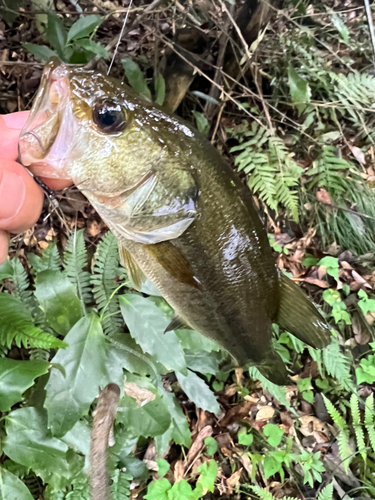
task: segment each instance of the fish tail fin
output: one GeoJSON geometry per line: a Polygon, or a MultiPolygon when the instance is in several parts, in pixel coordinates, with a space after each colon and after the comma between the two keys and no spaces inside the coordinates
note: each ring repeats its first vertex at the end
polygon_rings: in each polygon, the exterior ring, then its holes
{"type": "Polygon", "coordinates": [[[280,326],[308,345],[315,348],[322,348],[328,345],[331,339],[331,329],[317,309],[297,284],[296,284],[283,273],[280,273],[279,277],[280,289],[280,303],[277,317],[275,322],[280,326]]]}
{"type": "Polygon", "coordinates": [[[272,348],[265,356],[265,361],[261,363],[256,365],[256,367],[264,377],[265,377],[273,383],[277,385],[288,385],[289,381],[288,373],[284,362],[277,352],[272,348]]]}

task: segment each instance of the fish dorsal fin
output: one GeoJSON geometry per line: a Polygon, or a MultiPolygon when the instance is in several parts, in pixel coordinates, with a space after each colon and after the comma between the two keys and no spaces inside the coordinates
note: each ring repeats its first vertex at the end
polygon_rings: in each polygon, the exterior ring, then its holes
{"type": "Polygon", "coordinates": [[[198,289],[200,288],[200,284],[198,280],[194,275],[194,273],[188,261],[179,249],[169,241],[165,241],[160,243],[149,245],[144,245],[144,247],[151,257],[155,259],[168,273],[180,283],[191,286],[198,289]]]}
{"type": "Polygon", "coordinates": [[[146,279],[144,274],[129,252],[119,243],[119,255],[121,264],[127,269],[128,275],[132,282],[135,288],[140,291],[142,284],[146,279]]]}
{"type": "Polygon", "coordinates": [[[174,316],[171,321],[166,328],[164,332],[165,333],[169,332],[170,331],[182,329],[190,329],[192,328],[188,325],[186,323],[183,319],[177,316],[174,316]]]}
{"type": "Polygon", "coordinates": [[[297,284],[296,284],[283,273],[281,271],[279,275],[280,291],[280,301],[278,313],[276,321],[280,326],[308,345],[315,348],[322,348],[328,345],[331,339],[331,329],[315,306],[297,284]]]}

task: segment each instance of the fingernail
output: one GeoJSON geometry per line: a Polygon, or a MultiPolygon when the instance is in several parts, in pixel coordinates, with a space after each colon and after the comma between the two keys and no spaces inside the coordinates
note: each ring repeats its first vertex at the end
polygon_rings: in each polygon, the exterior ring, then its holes
{"type": "Polygon", "coordinates": [[[6,126],[10,129],[14,129],[18,130],[22,129],[26,121],[28,114],[28,112],[15,112],[17,113],[12,113],[4,115],[1,115],[3,120],[4,120],[6,126]]]}
{"type": "Polygon", "coordinates": [[[24,181],[21,176],[18,175],[12,171],[5,168],[0,173],[0,221],[3,219],[8,219],[16,216],[22,207],[25,199],[26,191],[26,187],[24,181]]]}

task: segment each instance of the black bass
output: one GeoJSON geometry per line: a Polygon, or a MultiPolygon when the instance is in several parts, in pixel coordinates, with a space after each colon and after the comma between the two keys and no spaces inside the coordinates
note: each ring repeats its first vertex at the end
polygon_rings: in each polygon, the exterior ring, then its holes
{"type": "Polygon", "coordinates": [[[317,310],[296,284],[277,271],[265,231],[253,204],[251,194],[214,147],[190,125],[147,100],[119,81],[95,72],[69,67],[52,59],[46,66],[30,116],[20,137],[20,157],[23,164],[32,167],[33,172],[39,176],[73,180],[118,239],[122,259],[137,286],[145,275],[153,282],[175,311],[176,317],[170,325],[170,330],[185,325],[216,341],[229,351],[240,367],[255,364],[274,383],[285,383],[287,372],[281,359],[271,347],[272,323],[277,323],[311,346],[321,348],[330,342],[330,329],[317,310]]]}

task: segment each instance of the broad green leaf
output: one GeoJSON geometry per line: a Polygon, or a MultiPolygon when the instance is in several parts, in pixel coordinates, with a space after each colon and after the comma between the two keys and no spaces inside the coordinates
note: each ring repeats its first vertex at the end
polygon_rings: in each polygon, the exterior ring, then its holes
{"type": "Polygon", "coordinates": [[[29,52],[38,60],[44,62],[48,61],[51,57],[55,56],[56,57],[58,55],[56,51],[51,50],[48,46],[43,45],[39,45],[25,42],[24,44],[23,42],[23,47],[29,52]]]}
{"type": "Polygon", "coordinates": [[[69,30],[67,37],[67,42],[81,38],[87,37],[106,19],[102,16],[94,15],[88,15],[79,19],[73,24],[69,30]]]}
{"type": "Polygon", "coordinates": [[[82,420],[77,422],[70,431],[68,431],[65,435],[61,437],[61,440],[77,453],[84,455],[86,459],[85,467],[88,469],[89,463],[89,454],[91,438],[91,428],[87,422],[82,420]]]}
{"type": "Polygon", "coordinates": [[[67,41],[67,33],[64,26],[62,19],[55,14],[48,13],[48,20],[46,32],[47,40],[56,51],[61,59],[65,60],[65,48],[67,41]]]}
{"type": "Polygon", "coordinates": [[[22,0],[2,0],[0,4],[0,12],[1,16],[0,17],[10,26],[12,26],[14,22],[17,18],[18,16],[18,12],[19,8],[22,4],[22,0]]]}
{"type": "Polygon", "coordinates": [[[204,114],[193,110],[192,113],[196,120],[197,127],[199,132],[204,135],[207,135],[209,131],[210,126],[208,121],[204,114]]]}
{"type": "Polygon", "coordinates": [[[338,259],[330,256],[327,256],[323,258],[318,262],[319,267],[320,266],[324,266],[326,269],[327,274],[330,275],[337,281],[339,280],[339,266],[338,259]]]}
{"type": "Polygon", "coordinates": [[[296,104],[300,112],[304,109],[306,104],[310,102],[311,95],[311,91],[309,86],[307,82],[299,75],[292,65],[289,65],[288,70],[288,79],[290,91],[292,102],[296,104]],[[303,104],[303,106],[300,105],[303,104]]]}
{"type": "Polygon", "coordinates": [[[174,332],[172,331],[163,334],[168,324],[169,320],[150,298],[145,298],[139,295],[133,294],[126,294],[119,298],[122,315],[129,329],[131,335],[140,346],[144,352],[151,354],[159,362],[171,371],[186,371],[186,365],[183,350],[174,332]]]}
{"type": "Polygon", "coordinates": [[[9,411],[14,404],[22,400],[22,395],[27,389],[33,385],[34,379],[48,372],[49,362],[40,360],[28,360],[22,361],[5,358],[0,358],[0,412],[9,411]]]}
{"type": "Polygon", "coordinates": [[[93,40],[86,38],[82,38],[84,39],[77,40],[76,39],[75,44],[79,46],[88,51],[92,52],[97,55],[106,59],[109,57],[108,53],[104,46],[101,44],[93,41],[93,40]]]}
{"type": "Polygon", "coordinates": [[[264,457],[264,471],[265,479],[267,479],[282,470],[282,463],[276,460],[273,454],[269,454],[264,457]]]}
{"type": "Polygon", "coordinates": [[[238,433],[238,443],[244,446],[250,446],[252,443],[254,438],[252,434],[251,433],[247,433],[246,430],[242,431],[243,432],[238,433]]]}
{"type": "Polygon", "coordinates": [[[65,339],[69,346],[65,351],[59,350],[52,362],[61,364],[65,368],[66,376],[56,369],[52,369],[49,380],[46,386],[46,399],[45,404],[48,414],[48,426],[51,430],[53,435],[62,436],[73,427],[80,417],[87,413],[91,404],[99,392],[99,384],[105,374],[105,362],[106,348],[105,339],[99,319],[95,314],[81,319],[68,334],[65,339]]]}
{"type": "Polygon", "coordinates": [[[147,85],[146,81],[142,72],[137,63],[136,63],[131,59],[128,58],[120,60],[124,68],[126,76],[128,80],[129,84],[133,89],[142,94],[151,100],[151,93],[147,85]]]}
{"type": "Polygon", "coordinates": [[[47,427],[47,416],[45,410],[32,407],[17,409],[9,414],[6,421],[6,437],[4,441],[4,453],[14,461],[31,468],[37,473],[41,474],[45,481],[50,473],[54,473],[60,477],[68,475],[69,469],[66,457],[68,446],[59,439],[50,437],[47,427]]]}
{"type": "Polygon", "coordinates": [[[200,408],[206,411],[209,411],[216,414],[220,412],[220,407],[213,393],[206,383],[197,375],[188,369],[188,375],[186,376],[177,371],[176,374],[177,379],[180,384],[182,389],[192,402],[193,402],[200,408]]]}
{"type": "Polygon", "coordinates": [[[159,105],[163,105],[165,97],[165,81],[162,75],[160,74],[156,77],[155,82],[155,94],[156,92],[155,102],[159,105]]]}
{"type": "Polygon", "coordinates": [[[201,475],[198,481],[202,484],[203,488],[204,488],[213,493],[215,480],[218,472],[218,465],[215,460],[211,459],[208,463],[206,462],[199,466],[198,469],[201,475]]]}
{"type": "Polygon", "coordinates": [[[272,424],[267,424],[263,429],[264,435],[268,438],[267,440],[270,445],[274,447],[278,446],[280,443],[284,434],[284,431],[278,425],[272,424]]]}
{"type": "Polygon", "coordinates": [[[18,477],[7,470],[0,467],[0,500],[34,500],[29,490],[23,482],[18,477]]]}
{"type": "Polygon", "coordinates": [[[193,352],[198,352],[202,350],[209,352],[216,351],[220,351],[221,347],[217,343],[206,337],[194,330],[178,330],[175,332],[177,336],[180,340],[183,349],[187,349],[193,352]]]}
{"type": "Polygon", "coordinates": [[[217,451],[218,450],[218,446],[216,441],[215,439],[211,437],[207,437],[204,442],[205,442],[206,447],[206,451],[209,456],[210,456],[214,455],[217,451]]]}
{"type": "Polygon", "coordinates": [[[161,458],[159,459],[157,459],[156,462],[158,466],[158,474],[161,478],[162,477],[167,473],[170,468],[170,465],[165,459],[161,458]]]}
{"type": "Polygon", "coordinates": [[[173,487],[168,493],[169,500],[195,500],[196,498],[195,492],[193,492],[192,488],[189,483],[184,478],[179,481],[174,483],[173,487]]]}
{"type": "Polygon", "coordinates": [[[5,279],[11,278],[13,274],[13,268],[11,263],[9,259],[7,259],[4,263],[0,265],[0,281],[1,281],[5,279]]]}
{"type": "Polygon", "coordinates": [[[163,478],[152,482],[148,485],[147,495],[143,496],[148,500],[169,500],[168,492],[172,487],[170,483],[167,479],[163,478]]]}
{"type": "Polygon", "coordinates": [[[349,31],[339,15],[335,13],[332,13],[331,18],[333,24],[337,30],[343,40],[347,45],[349,41],[349,31]]]}
{"type": "Polygon", "coordinates": [[[188,368],[195,371],[205,374],[210,374],[215,375],[219,370],[219,364],[221,359],[221,355],[217,353],[209,353],[202,351],[197,353],[185,351],[185,357],[188,368]]]}
{"type": "Polygon", "coordinates": [[[164,402],[167,407],[172,418],[172,425],[171,423],[172,430],[171,437],[175,443],[189,448],[191,444],[191,433],[189,427],[188,422],[181,408],[176,399],[172,394],[168,392],[162,387],[160,387],[159,392],[164,402]]]}
{"type": "Polygon", "coordinates": [[[78,321],[82,317],[81,303],[77,295],[74,285],[59,271],[48,270],[37,274],[35,284],[36,288],[35,293],[42,309],[46,313],[46,318],[50,326],[58,333],[65,336],[78,321]]]}
{"type": "Polygon", "coordinates": [[[307,390],[310,389],[311,385],[311,377],[307,377],[309,378],[299,378],[297,381],[297,386],[299,390],[300,391],[302,392],[307,390]]]}

